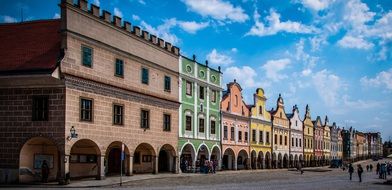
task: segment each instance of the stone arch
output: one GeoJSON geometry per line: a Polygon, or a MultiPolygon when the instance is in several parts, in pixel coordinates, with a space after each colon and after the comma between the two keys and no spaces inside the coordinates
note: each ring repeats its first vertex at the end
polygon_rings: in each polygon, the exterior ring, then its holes
{"type": "Polygon", "coordinates": [[[272,168],[271,165],[272,160],[270,152],[266,152],[265,157],[265,164],[267,169],[271,169],[272,168]]]}
{"type": "Polygon", "coordinates": [[[278,169],[279,160],[275,152],[273,152],[272,155],[272,168],[276,169],[277,167],[278,169]]]}
{"type": "Polygon", "coordinates": [[[283,159],[283,166],[284,168],[288,168],[289,166],[289,159],[287,154],[284,154],[283,159]]]}
{"type": "Polygon", "coordinates": [[[249,161],[249,157],[247,151],[243,149],[242,149],[238,152],[237,159],[237,169],[248,169],[249,161]]]}
{"type": "Polygon", "coordinates": [[[294,167],[294,158],[293,154],[290,154],[289,157],[289,163],[288,167],[294,167]]]}
{"type": "Polygon", "coordinates": [[[236,163],[235,165],[236,157],[235,152],[230,148],[226,148],[223,155],[222,166],[223,164],[222,168],[224,169],[231,170],[236,169],[236,163]]]}
{"type": "Polygon", "coordinates": [[[277,168],[282,168],[283,166],[283,160],[282,155],[280,152],[278,155],[278,164],[277,168]]]}
{"type": "Polygon", "coordinates": [[[220,147],[216,144],[214,145],[213,145],[211,149],[211,153],[210,160],[218,160],[218,161],[220,160],[222,156],[221,155],[221,151],[220,147]]]}
{"type": "Polygon", "coordinates": [[[299,161],[298,156],[296,153],[294,156],[294,167],[298,167],[299,161]]]}
{"type": "Polygon", "coordinates": [[[251,152],[251,169],[257,169],[257,161],[256,152],[257,151],[253,150],[251,152]]]}
{"type": "Polygon", "coordinates": [[[155,150],[153,146],[147,143],[141,143],[135,148],[133,156],[134,159],[133,162],[133,169],[135,174],[142,173],[157,173],[157,155],[155,150]]]}
{"type": "Polygon", "coordinates": [[[207,145],[205,143],[201,143],[198,148],[197,151],[197,159],[202,159],[198,157],[202,155],[204,154],[205,155],[205,159],[208,160],[209,160],[211,154],[209,149],[207,145]]]}
{"type": "Polygon", "coordinates": [[[259,151],[257,159],[257,168],[260,169],[264,169],[265,167],[265,160],[264,155],[262,151],[259,151]]]}
{"type": "Polygon", "coordinates": [[[122,169],[124,174],[130,175],[129,171],[125,169],[129,167],[130,162],[129,160],[130,152],[127,145],[122,142],[120,141],[114,141],[108,145],[106,150],[105,153],[105,158],[106,164],[105,171],[107,175],[116,175],[120,174],[121,166],[121,157],[122,145],[124,144],[124,159],[122,169]]]}
{"type": "Polygon", "coordinates": [[[176,159],[177,153],[173,146],[169,144],[165,144],[160,148],[158,158],[158,171],[159,173],[166,172],[170,172],[175,173],[176,171],[177,165],[177,161],[176,159]]]}
{"type": "Polygon", "coordinates": [[[193,144],[189,142],[187,142],[181,147],[180,152],[180,168],[183,173],[193,171],[193,169],[195,166],[196,150],[193,144]]]}
{"type": "Polygon", "coordinates": [[[97,179],[100,179],[101,159],[102,151],[99,147],[95,141],[88,139],[80,139],[73,144],[70,151],[70,160],[69,169],[71,178],[82,178],[96,176],[97,179]]]}

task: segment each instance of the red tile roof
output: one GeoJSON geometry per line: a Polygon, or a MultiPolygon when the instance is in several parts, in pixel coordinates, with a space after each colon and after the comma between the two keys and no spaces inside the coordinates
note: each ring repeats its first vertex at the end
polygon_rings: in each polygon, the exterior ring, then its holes
{"type": "Polygon", "coordinates": [[[12,74],[35,73],[51,73],[55,68],[60,57],[61,51],[60,19],[54,20],[46,20],[7,24],[0,24],[0,74],[7,75],[12,74]]]}

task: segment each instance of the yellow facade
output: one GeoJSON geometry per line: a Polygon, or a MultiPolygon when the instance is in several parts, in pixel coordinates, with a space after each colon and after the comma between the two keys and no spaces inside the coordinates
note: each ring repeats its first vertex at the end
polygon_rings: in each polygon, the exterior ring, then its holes
{"type": "Polygon", "coordinates": [[[260,168],[271,168],[271,158],[272,154],[271,147],[272,139],[271,122],[271,118],[270,114],[266,109],[266,98],[264,94],[264,90],[259,87],[254,95],[254,103],[251,109],[251,114],[250,145],[251,159],[252,163],[251,165],[253,169],[260,168]]]}
{"type": "Polygon", "coordinates": [[[314,131],[313,124],[311,118],[309,106],[307,105],[306,104],[306,108],[305,117],[303,123],[304,128],[303,133],[304,131],[304,155],[305,165],[307,166],[311,166],[312,162],[313,158],[314,160],[313,141],[313,129],[314,131]]]}

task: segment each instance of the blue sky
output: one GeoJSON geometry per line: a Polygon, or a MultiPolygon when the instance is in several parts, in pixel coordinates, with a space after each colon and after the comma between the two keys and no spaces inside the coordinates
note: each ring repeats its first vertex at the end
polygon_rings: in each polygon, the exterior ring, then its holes
{"type": "MultiPolygon", "coordinates": [[[[207,58],[212,67],[221,66],[226,84],[236,78],[243,87],[244,97],[248,104],[252,103],[252,95],[257,87],[262,87],[266,91],[269,109],[275,106],[278,94],[282,93],[286,107],[286,112],[291,112],[292,105],[297,104],[303,118],[305,105],[309,104],[314,120],[318,114],[324,118],[327,114],[331,122],[336,122],[340,127],[351,126],[362,131],[381,131],[384,139],[388,140],[392,134],[392,1],[388,0],[261,0],[257,1],[245,0],[230,1],[226,0],[159,0],[89,0],[103,8],[179,46],[183,55],[190,57],[195,54],[199,62],[204,62],[207,58]]],[[[22,9],[25,20],[47,19],[59,17],[58,1],[0,0],[0,22],[15,22],[20,21],[22,9]]]]}

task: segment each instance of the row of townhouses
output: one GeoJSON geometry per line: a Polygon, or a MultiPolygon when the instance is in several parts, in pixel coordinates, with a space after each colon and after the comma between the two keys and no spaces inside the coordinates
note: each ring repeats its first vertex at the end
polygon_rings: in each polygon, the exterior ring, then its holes
{"type": "Polygon", "coordinates": [[[185,171],[196,172],[206,159],[218,162],[218,168],[227,170],[281,168],[295,167],[300,162],[306,166],[317,166],[327,164],[332,160],[355,160],[381,155],[381,133],[362,133],[352,129],[343,129],[318,116],[313,121],[308,104],[302,117],[296,104],[286,112],[283,97],[279,95],[275,108],[267,111],[266,104],[267,98],[262,88],[256,89],[251,106],[245,103],[240,84],[235,80],[222,89],[222,70],[209,67],[208,62],[198,63],[196,57],[188,58],[180,54],[180,49],[148,32],[94,5],[81,0],[74,4],[73,0],[64,0],[60,2],[61,18],[0,25],[0,115],[0,183],[8,183],[40,181],[41,164],[46,161],[50,167],[49,180],[67,184],[68,179],[92,177],[103,179],[107,176],[120,174],[133,175],[143,173],[180,172],[180,166],[185,164],[185,171]]]}

